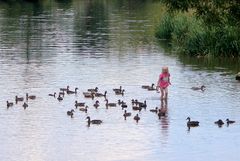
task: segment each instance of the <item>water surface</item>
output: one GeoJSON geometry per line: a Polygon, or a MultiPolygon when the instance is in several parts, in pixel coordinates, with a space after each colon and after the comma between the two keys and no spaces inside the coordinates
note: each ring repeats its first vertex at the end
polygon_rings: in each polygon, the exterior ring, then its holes
{"type": "Polygon", "coordinates": [[[145,160],[198,160],[221,161],[236,160],[240,158],[239,150],[240,142],[237,138],[240,131],[239,120],[240,110],[240,83],[234,80],[235,74],[239,69],[239,61],[235,59],[199,59],[173,55],[154,38],[154,29],[162,14],[162,6],[155,1],[102,1],[98,0],[88,1],[73,1],[45,1],[41,3],[10,3],[0,2],[0,88],[2,89],[0,97],[0,119],[1,125],[0,160],[6,161],[45,160],[53,161],[96,160],[113,160],[118,161],[145,160]],[[122,117],[123,112],[120,107],[106,109],[104,99],[99,99],[100,103],[99,109],[93,108],[94,100],[84,98],[82,92],[97,86],[103,92],[108,90],[108,98],[110,102],[116,102],[119,98],[124,100],[128,103],[129,109],[133,116],[138,113],[131,110],[130,99],[147,100],[147,110],[139,113],[141,119],[137,125],[132,116],[126,120],[122,117]],[[159,93],[142,90],[140,85],[156,83],[161,67],[166,65],[170,68],[172,84],[169,90],[168,115],[160,120],[155,114],[149,112],[150,109],[160,106],[159,93]],[[5,100],[14,101],[15,95],[24,96],[26,92],[36,95],[38,99],[28,101],[29,107],[25,111],[20,102],[7,110],[5,100]],[[65,88],[68,84],[72,90],[77,86],[80,92],[76,95],[66,96],[61,103],[47,95],[59,91],[60,86],[65,88]],[[77,111],[72,119],[66,115],[67,111],[74,108],[74,100],[85,102],[90,107],[87,114],[77,111]],[[220,118],[224,120],[228,118],[238,121],[233,125],[219,128],[212,123],[220,118]],[[96,119],[102,119],[104,123],[99,126],[93,126],[88,127],[85,119],[88,115],[96,119]],[[189,115],[193,120],[200,120],[200,127],[190,129],[186,128],[186,119],[189,115]],[[124,96],[116,96],[111,89],[121,86],[127,91],[124,96]],[[207,87],[205,92],[193,91],[189,88],[203,84],[207,87]]]}

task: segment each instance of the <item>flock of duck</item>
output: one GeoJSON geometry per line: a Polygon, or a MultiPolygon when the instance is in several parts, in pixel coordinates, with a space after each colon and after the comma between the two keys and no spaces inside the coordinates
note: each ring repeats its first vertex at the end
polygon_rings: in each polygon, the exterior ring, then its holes
{"type": "MultiPolygon", "coordinates": [[[[98,87],[94,87],[96,88],[87,89],[87,91],[82,93],[85,98],[89,98],[93,100],[96,98],[100,98],[100,97],[104,98],[106,109],[110,107],[115,107],[119,106],[124,112],[123,111],[123,116],[125,120],[129,117],[132,116],[132,113],[127,111],[128,107],[127,103],[123,100],[120,100],[120,99],[116,102],[108,102],[107,91],[103,93],[99,92],[99,91],[98,87]]],[[[56,98],[59,101],[63,101],[65,96],[65,95],[78,94],[78,90],[77,86],[74,90],[70,90],[70,89],[69,85],[65,88],[60,88],[58,93],[56,92],[47,95],[50,97],[56,98]]],[[[137,123],[140,119],[139,113],[140,113],[142,109],[146,110],[147,106],[146,100],[142,102],[141,102],[136,99],[131,99],[132,111],[136,111],[140,112],[136,114],[133,118],[137,123]]],[[[84,102],[78,102],[76,99],[75,104],[75,109],[72,109],[66,112],[69,117],[73,118],[75,113],[77,109],[78,110],[83,112],[88,113],[88,110],[89,106],[84,102]]],[[[22,97],[15,96],[15,104],[19,104],[17,103],[22,102],[24,103],[22,105],[25,110],[28,106],[28,100],[35,100],[37,96],[33,95],[29,95],[27,92],[25,97],[26,98],[22,97]]],[[[157,107],[153,109],[148,110],[153,113],[156,113],[159,119],[161,119],[161,117],[165,117],[167,112],[167,108],[166,106],[162,106],[159,108],[157,107]]],[[[94,119],[91,120],[90,116],[85,117],[87,121],[87,125],[90,126],[90,124],[102,124],[103,122],[102,120],[94,119]]],[[[189,117],[185,120],[189,120],[187,122],[187,126],[188,128],[192,127],[196,127],[199,126],[199,121],[191,121],[190,117],[189,117]]],[[[114,88],[113,90],[116,96],[117,95],[123,96],[126,90],[124,90],[121,85],[119,88],[114,88]]],[[[143,85],[140,87],[149,91],[155,91],[157,90],[153,83],[150,85],[143,85]]],[[[193,87],[190,89],[194,90],[198,90],[203,91],[207,88],[203,85],[199,87],[193,87]]],[[[96,99],[94,105],[93,103],[93,107],[97,109],[100,105],[100,103],[98,99],[96,99]]],[[[220,119],[219,120],[214,122],[216,124],[220,127],[225,123],[220,119]]],[[[12,102],[6,101],[7,105],[7,108],[13,107],[14,103],[12,102]]],[[[226,118],[226,123],[227,125],[235,123],[235,121],[227,119],[226,118]]]]}

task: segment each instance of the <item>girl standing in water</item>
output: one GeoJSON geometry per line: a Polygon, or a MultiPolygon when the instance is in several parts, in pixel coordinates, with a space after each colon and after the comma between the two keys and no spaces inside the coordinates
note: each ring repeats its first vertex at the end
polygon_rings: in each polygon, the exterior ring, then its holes
{"type": "Polygon", "coordinates": [[[161,96],[161,100],[165,99],[166,101],[168,97],[168,86],[171,85],[170,80],[170,74],[168,68],[169,67],[164,67],[162,68],[162,72],[159,76],[159,78],[157,84],[157,89],[158,91],[160,87],[161,96]]]}

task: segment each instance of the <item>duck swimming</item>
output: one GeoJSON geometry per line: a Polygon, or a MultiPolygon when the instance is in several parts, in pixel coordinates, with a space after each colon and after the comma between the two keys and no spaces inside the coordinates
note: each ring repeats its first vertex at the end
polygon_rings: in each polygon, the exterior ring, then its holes
{"type": "Polygon", "coordinates": [[[85,106],[85,102],[79,102],[75,101],[75,106],[76,108],[79,107],[85,106]]]}
{"type": "Polygon", "coordinates": [[[199,90],[204,91],[206,87],[203,85],[200,87],[193,87],[190,89],[195,90],[199,90]]]}
{"type": "Polygon", "coordinates": [[[228,125],[231,124],[235,123],[235,121],[231,120],[230,120],[227,118],[226,120],[228,125]]]}
{"type": "Polygon", "coordinates": [[[28,106],[28,105],[25,101],[23,105],[23,106],[25,110],[28,106]]]}
{"type": "Polygon", "coordinates": [[[31,99],[32,100],[36,99],[36,96],[34,95],[28,95],[28,93],[26,93],[26,100],[31,99]]]}
{"type": "Polygon", "coordinates": [[[72,117],[70,118],[73,118],[73,112],[76,112],[72,109],[71,111],[67,111],[67,115],[72,117]]]}
{"type": "Polygon", "coordinates": [[[153,85],[144,85],[140,86],[144,89],[154,88],[152,87],[154,87],[154,83],[151,84],[153,85]]]}
{"type": "Polygon", "coordinates": [[[95,89],[87,89],[87,91],[95,93],[96,92],[98,92],[98,87],[93,88],[95,89]]]}
{"type": "Polygon", "coordinates": [[[62,101],[63,99],[63,97],[61,97],[60,93],[57,99],[59,100],[57,101],[62,101]]]}
{"type": "Polygon", "coordinates": [[[137,123],[140,119],[140,118],[137,113],[136,116],[135,115],[133,119],[136,120],[137,123]]]}
{"type": "Polygon", "coordinates": [[[189,116],[186,120],[188,120],[187,125],[189,127],[194,127],[199,126],[199,121],[191,121],[189,116]]]}
{"type": "Polygon", "coordinates": [[[158,111],[158,107],[154,108],[156,109],[151,109],[148,111],[155,113],[159,112],[158,111]]]}
{"type": "Polygon", "coordinates": [[[53,93],[55,94],[49,94],[47,95],[55,98],[56,96],[56,92],[53,93]]]}
{"type": "Polygon", "coordinates": [[[23,101],[25,99],[22,97],[15,96],[15,102],[17,103],[19,101],[23,101]]]}
{"type": "Polygon", "coordinates": [[[88,106],[85,106],[85,108],[81,108],[78,110],[86,113],[87,113],[88,106]]]}
{"type": "Polygon", "coordinates": [[[97,108],[101,105],[99,105],[99,101],[97,99],[93,106],[96,108],[97,108]]]}
{"type": "Polygon", "coordinates": [[[74,91],[69,90],[68,88],[67,92],[66,90],[67,94],[77,94],[77,92],[78,88],[76,87],[74,91]]]}
{"type": "Polygon", "coordinates": [[[130,112],[127,112],[127,110],[124,110],[124,114],[123,115],[124,117],[128,117],[132,115],[131,114],[130,112]]]}
{"type": "Polygon", "coordinates": [[[8,108],[13,106],[13,102],[6,101],[7,105],[7,109],[8,108]]]}
{"type": "Polygon", "coordinates": [[[87,120],[88,124],[88,125],[93,124],[98,124],[98,125],[103,123],[103,121],[102,120],[98,120],[94,119],[96,120],[91,120],[89,116],[86,117],[86,118],[88,121],[87,120]]]}
{"type": "Polygon", "coordinates": [[[220,127],[225,123],[220,119],[219,120],[214,122],[216,124],[220,127]]]}
{"type": "Polygon", "coordinates": [[[115,103],[110,103],[109,104],[108,99],[104,100],[106,101],[106,106],[109,107],[107,106],[112,107],[116,107],[117,104],[115,103]]]}
{"type": "Polygon", "coordinates": [[[70,87],[68,85],[67,88],[60,88],[60,91],[65,92],[68,90],[69,90],[70,87]]]}
{"type": "Polygon", "coordinates": [[[107,91],[105,91],[104,94],[100,93],[95,93],[95,97],[106,97],[107,91]]]}

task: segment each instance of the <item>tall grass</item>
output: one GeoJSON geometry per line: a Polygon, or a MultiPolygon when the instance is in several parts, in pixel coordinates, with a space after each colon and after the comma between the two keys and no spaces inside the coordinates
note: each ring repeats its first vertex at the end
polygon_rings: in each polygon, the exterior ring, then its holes
{"type": "Polygon", "coordinates": [[[231,26],[227,24],[220,26],[209,26],[203,23],[203,21],[199,19],[196,19],[193,15],[181,13],[173,14],[166,13],[162,19],[160,24],[157,28],[156,32],[156,36],[160,39],[166,39],[171,41],[172,49],[176,51],[181,53],[185,53],[191,55],[199,55],[206,56],[204,55],[225,56],[240,56],[240,28],[237,26],[231,26]]]}

